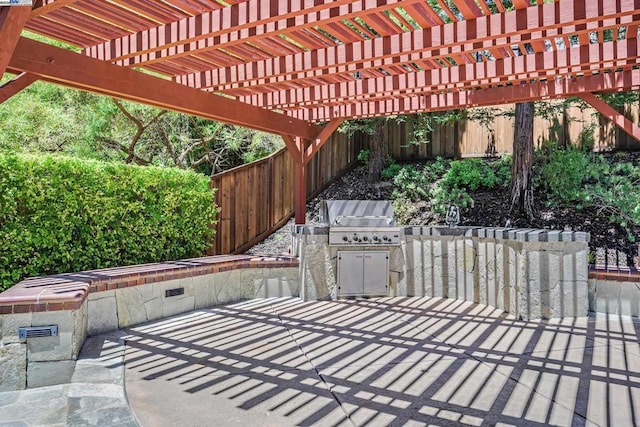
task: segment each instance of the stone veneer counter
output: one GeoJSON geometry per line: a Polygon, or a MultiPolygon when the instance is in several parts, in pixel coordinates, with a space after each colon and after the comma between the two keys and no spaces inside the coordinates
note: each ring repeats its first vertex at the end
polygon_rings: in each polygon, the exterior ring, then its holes
{"type": "Polygon", "coordinates": [[[306,300],[335,299],[337,295],[336,275],[338,251],[359,250],[389,250],[389,296],[430,296],[460,299],[489,305],[503,310],[525,320],[549,318],[587,316],[589,306],[588,289],[588,233],[564,231],[475,227],[405,227],[401,246],[378,245],[362,247],[344,246],[329,246],[328,241],[329,228],[325,226],[294,226],[295,253],[300,257],[301,296],[306,300]]]}

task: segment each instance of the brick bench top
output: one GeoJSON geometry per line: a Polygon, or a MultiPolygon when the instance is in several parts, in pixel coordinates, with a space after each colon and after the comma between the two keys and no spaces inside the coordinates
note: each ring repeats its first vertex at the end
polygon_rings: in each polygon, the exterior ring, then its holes
{"type": "Polygon", "coordinates": [[[594,265],[589,265],[589,278],[592,279],[606,280],[622,282],[640,282],[640,271],[635,267],[609,267],[594,265]]]}
{"type": "Polygon", "coordinates": [[[164,281],[247,268],[265,268],[298,267],[299,261],[294,257],[260,257],[244,255],[222,255],[174,261],[110,268],[74,273],[69,273],[25,279],[4,292],[0,293],[0,314],[6,314],[79,309],[90,292],[98,292],[164,281]]]}

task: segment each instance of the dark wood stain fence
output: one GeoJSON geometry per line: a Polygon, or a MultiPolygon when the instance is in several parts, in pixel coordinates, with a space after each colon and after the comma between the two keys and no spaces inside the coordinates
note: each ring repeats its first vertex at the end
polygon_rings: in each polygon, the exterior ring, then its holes
{"type": "MultiPolygon", "coordinates": [[[[221,173],[212,177],[210,187],[217,188],[216,197],[216,204],[220,207],[214,245],[207,251],[207,255],[234,253],[240,253],[259,241],[286,223],[294,212],[294,162],[287,149],[282,149],[268,157],[221,173]]],[[[343,134],[335,133],[325,144],[307,166],[307,194],[312,197],[324,188],[330,182],[348,170],[350,166],[354,165],[358,154],[367,142],[365,136],[357,135],[350,138],[343,134]]]]}

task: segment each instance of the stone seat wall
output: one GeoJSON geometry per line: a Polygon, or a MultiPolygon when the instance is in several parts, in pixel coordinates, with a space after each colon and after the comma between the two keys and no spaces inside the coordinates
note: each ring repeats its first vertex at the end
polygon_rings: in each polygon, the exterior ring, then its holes
{"type": "Polygon", "coordinates": [[[267,258],[238,255],[227,255],[98,270],[27,279],[0,294],[0,391],[14,390],[63,383],[68,381],[72,375],[76,359],[86,337],[173,315],[219,304],[260,297],[299,296],[298,260],[290,257],[267,258]],[[18,327],[58,325],[58,336],[33,338],[21,341],[18,336],[18,327]]]}

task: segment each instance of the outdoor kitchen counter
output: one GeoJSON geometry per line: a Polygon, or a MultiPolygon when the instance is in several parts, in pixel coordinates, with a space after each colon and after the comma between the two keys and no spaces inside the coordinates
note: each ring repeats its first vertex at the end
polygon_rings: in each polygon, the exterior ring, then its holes
{"type": "Polygon", "coordinates": [[[389,296],[430,296],[460,299],[490,305],[527,320],[534,319],[585,316],[588,312],[588,251],[589,233],[580,232],[531,229],[472,227],[440,227],[412,226],[402,227],[401,243],[397,246],[371,245],[365,247],[329,245],[329,226],[293,226],[294,252],[300,259],[301,294],[305,300],[337,299],[337,257],[339,251],[389,251],[389,296]]]}

